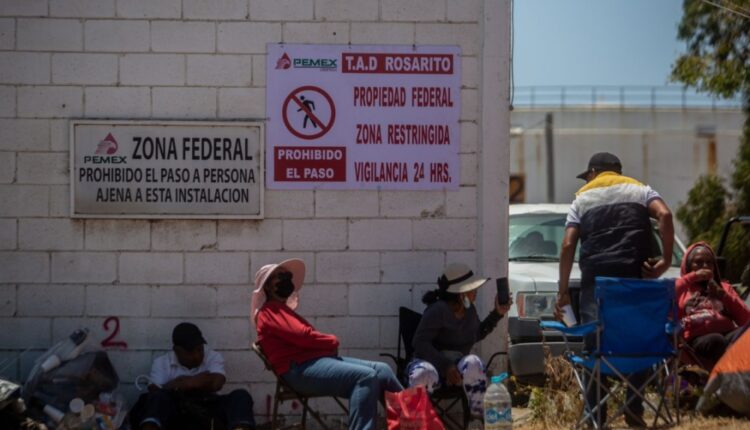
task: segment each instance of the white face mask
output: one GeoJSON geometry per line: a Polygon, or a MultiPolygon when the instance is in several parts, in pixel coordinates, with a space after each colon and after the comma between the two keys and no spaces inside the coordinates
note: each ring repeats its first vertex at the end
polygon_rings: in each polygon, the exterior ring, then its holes
{"type": "Polygon", "coordinates": [[[465,309],[469,309],[471,305],[471,302],[467,296],[464,296],[463,299],[463,304],[465,309]]]}

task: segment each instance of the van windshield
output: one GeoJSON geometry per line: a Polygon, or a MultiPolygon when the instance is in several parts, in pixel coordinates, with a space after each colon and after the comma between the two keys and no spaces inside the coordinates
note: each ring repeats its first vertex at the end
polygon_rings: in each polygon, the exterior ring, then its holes
{"type": "MultiPolygon", "coordinates": [[[[525,214],[512,216],[509,220],[509,261],[559,261],[560,247],[564,236],[565,224],[565,214],[525,214]]],[[[576,249],[575,261],[578,261],[578,249],[576,249]]]]}
{"type": "MultiPolygon", "coordinates": [[[[560,249],[564,235],[566,214],[524,214],[509,216],[509,261],[546,261],[555,262],[559,261],[560,249]]],[[[661,243],[655,223],[651,223],[655,226],[653,232],[652,255],[661,255],[661,243]]],[[[675,243],[671,266],[679,267],[684,251],[675,243]]],[[[575,261],[578,261],[579,247],[576,247],[575,261]]]]}

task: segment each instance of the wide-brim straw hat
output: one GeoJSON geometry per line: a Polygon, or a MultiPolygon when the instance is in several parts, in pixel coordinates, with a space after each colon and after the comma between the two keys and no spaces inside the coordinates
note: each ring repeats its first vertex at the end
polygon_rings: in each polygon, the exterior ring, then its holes
{"type": "Polygon", "coordinates": [[[293,310],[298,306],[299,300],[299,291],[303,286],[305,274],[305,265],[303,260],[299,259],[289,259],[277,264],[271,264],[265,265],[258,270],[255,275],[255,289],[253,292],[251,302],[251,318],[254,322],[258,312],[267,299],[267,297],[263,287],[268,279],[275,273],[283,269],[292,273],[292,282],[294,285],[294,291],[287,300],[286,304],[293,310]]]}
{"type": "Polygon", "coordinates": [[[479,278],[474,276],[474,274],[467,265],[460,263],[454,263],[447,266],[438,280],[438,285],[447,292],[457,294],[469,292],[478,288],[485,284],[490,278],[479,278]]]}

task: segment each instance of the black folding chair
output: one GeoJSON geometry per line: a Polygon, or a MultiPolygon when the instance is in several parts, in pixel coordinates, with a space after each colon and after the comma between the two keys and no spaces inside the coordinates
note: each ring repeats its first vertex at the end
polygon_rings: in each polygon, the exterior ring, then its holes
{"type": "Polygon", "coordinates": [[[321,395],[309,395],[303,394],[295,390],[280,376],[274,371],[263,352],[261,348],[257,343],[252,343],[252,349],[263,362],[266,368],[273,373],[276,378],[276,388],[274,398],[271,422],[271,428],[274,430],[281,430],[298,427],[302,429],[306,429],[306,422],[308,411],[323,429],[330,430],[330,428],[323,420],[318,412],[311,408],[309,404],[309,399],[313,398],[332,397],[348,417],[348,409],[339,398],[333,396],[321,395]],[[301,422],[288,425],[289,426],[279,427],[278,420],[279,405],[284,402],[289,401],[299,401],[303,408],[301,422]]]}
{"type": "MultiPolygon", "coordinates": [[[[466,429],[471,418],[471,412],[465,392],[461,386],[450,386],[444,385],[430,395],[434,407],[448,429],[466,429]],[[461,407],[462,417],[460,422],[450,413],[457,405],[461,407]]],[[[407,366],[414,356],[414,349],[412,345],[412,340],[423,315],[406,307],[399,307],[399,322],[397,351],[396,355],[385,353],[379,354],[393,360],[396,366],[396,375],[404,386],[408,386],[408,376],[406,372],[407,366]]],[[[485,367],[489,368],[494,358],[503,353],[494,353],[485,367]]]]}

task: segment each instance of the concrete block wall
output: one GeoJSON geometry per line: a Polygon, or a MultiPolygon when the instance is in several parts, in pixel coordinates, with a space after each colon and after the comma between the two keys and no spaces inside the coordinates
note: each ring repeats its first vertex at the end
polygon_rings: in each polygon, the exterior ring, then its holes
{"type": "Polygon", "coordinates": [[[481,96],[482,0],[61,0],[0,0],[0,328],[0,360],[9,360],[1,374],[22,380],[39,353],[78,327],[89,327],[99,340],[113,333],[114,325],[103,326],[107,317],[119,318],[119,331],[113,340],[126,342],[128,347],[111,353],[127,391],[136,375],[148,372],[152,358],[169,348],[171,328],[183,319],[198,323],[211,345],[225,354],[230,387],[248,386],[256,400],[256,414],[264,414],[273,380],[247,346],[255,336],[247,314],[254,272],[263,265],[295,256],[306,260],[307,276],[299,311],[315,325],[342,338],[341,353],[370,358],[396,348],[397,308],[404,305],[421,310],[420,294],[430,288],[446,263],[460,260],[476,267],[478,235],[478,172],[481,96]],[[462,48],[461,125],[461,185],[459,191],[266,191],[264,221],[70,219],[68,122],[71,118],[237,120],[265,119],[265,50],[268,43],[434,44],[458,45],[462,48]]]}

